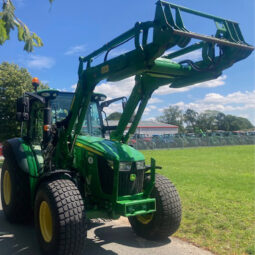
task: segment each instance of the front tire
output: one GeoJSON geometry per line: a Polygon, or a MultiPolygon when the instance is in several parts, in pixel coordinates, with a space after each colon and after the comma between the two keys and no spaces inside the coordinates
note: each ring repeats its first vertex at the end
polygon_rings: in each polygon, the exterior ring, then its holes
{"type": "Polygon", "coordinates": [[[156,212],[151,214],[141,215],[129,217],[129,221],[134,231],[137,235],[150,240],[164,240],[177,231],[180,225],[182,212],[180,198],[176,189],[174,185],[166,177],[156,174],[156,179],[154,188],[152,192],[151,197],[156,198],[156,212]]]}
{"type": "Polygon", "coordinates": [[[85,211],[83,201],[79,191],[75,185],[71,180],[62,179],[45,182],[41,184],[36,194],[35,207],[34,214],[35,212],[35,225],[40,247],[44,255],[77,255],[81,253],[84,246],[86,235],[86,226],[85,211]]]}

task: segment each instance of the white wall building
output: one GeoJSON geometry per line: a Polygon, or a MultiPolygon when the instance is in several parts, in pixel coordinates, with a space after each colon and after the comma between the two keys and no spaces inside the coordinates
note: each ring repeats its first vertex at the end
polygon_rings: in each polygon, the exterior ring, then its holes
{"type": "MultiPolygon", "coordinates": [[[[151,121],[140,121],[137,128],[135,133],[137,134],[141,134],[146,136],[151,137],[154,135],[174,134],[176,134],[178,133],[178,126],[163,123],[159,122],[151,121]]],[[[108,121],[109,126],[114,126],[118,124],[118,121],[108,121]]],[[[126,130],[128,130],[131,125],[131,123],[130,122],[126,130]]]]}

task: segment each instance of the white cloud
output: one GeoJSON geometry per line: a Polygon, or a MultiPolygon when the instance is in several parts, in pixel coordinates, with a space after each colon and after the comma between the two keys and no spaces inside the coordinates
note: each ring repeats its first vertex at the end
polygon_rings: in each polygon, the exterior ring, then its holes
{"type": "Polygon", "coordinates": [[[150,107],[149,105],[150,109],[156,109],[158,108],[154,105],[150,105],[150,107]]]}
{"type": "MultiPolygon", "coordinates": [[[[135,83],[134,76],[131,77],[120,81],[115,82],[111,82],[103,83],[102,84],[97,86],[94,92],[101,93],[113,98],[117,97],[124,96],[128,97],[130,94],[135,83]]],[[[204,82],[199,83],[192,86],[180,88],[174,89],[176,88],[169,88],[169,85],[163,86],[158,89],[154,92],[154,95],[164,95],[168,94],[185,92],[190,90],[193,88],[198,88],[215,87],[224,85],[227,77],[228,76],[224,75],[222,76],[221,76],[216,79],[204,82]]],[[[163,101],[159,98],[157,97],[153,97],[149,100],[149,104],[158,103],[162,102],[163,101]]]]}
{"type": "Polygon", "coordinates": [[[100,85],[96,86],[95,91],[97,93],[102,93],[106,95],[108,97],[114,98],[124,96],[129,97],[133,87],[135,83],[134,76],[120,81],[114,82],[103,83],[100,85]]]}
{"type": "Polygon", "coordinates": [[[156,117],[150,117],[143,120],[147,121],[156,121],[156,117]]]}
{"type": "Polygon", "coordinates": [[[143,115],[147,115],[151,113],[151,111],[159,109],[158,108],[158,107],[154,105],[148,105],[145,109],[144,113],[143,114],[143,115]]]}
{"type": "Polygon", "coordinates": [[[77,83],[72,85],[71,86],[72,91],[76,91],[75,90],[77,86],[77,83]]]}
{"type": "MultiPolygon", "coordinates": [[[[223,112],[227,114],[230,114],[238,116],[243,116],[255,123],[255,90],[253,91],[247,91],[243,92],[239,91],[229,94],[225,96],[217,93],[212,93],[206,94],[204,98],[190,103],[185,103],[181,101],[173,105],[178,106],[185,111],[186,109],[190,108],[198,112],[202,112],[206,110],[214,110],[223,112]]],[[[163,111],[164,108],[162,108],[158,111],[163,111]]]]}
{"type": "Polygon", "coordinates": [[[155,91],[155,94],[158,95],[163,95],[177,93],[186,92],[194,88],[208,88],[222,86],[224,85],[227,78],[227,76],[225,75],[221,75],[223,76],[220,76],[216,79],[211,80],[195,84],[190,86],[179,88],[172,88],[167,85],[161,87],[155,91]]]}
{"type": "MultiPolygon", "coordinates": [[[[106,95],[108,99],[113,98],[124,96],[129,97],[133,88],[135,84],[135,77],[133,76],[126,79],[120,81],[114,82],[105,82],[100,84],[96,86],[95,91],[97,93],[101,93],[106,95]]],[[[198,88],[215,87],[224,85],[227,77],[228,76],[224,75],[222,76],[221,76],[216,79],[204,82],[199,83],[188,87],[179,88],[175,89],[176,88],[169,88],[169,85],[163,86],[156,90],[153,94],[154,95],[165,95],[169,94],[185,92],[190,90],[193,88],[198,88]]],[[[148,104],[154,104],[163,102],[163,100],[157,97],[153,97],[149,100],[148,104]]],[[[71,86],[73,90],[76,88],[76,84],[75,84],[71,86]]]]}
{"type": "Polygon", "coordinates": [[[30,55],[26,61],[26,65],[30,68],[37,69],[49,69],[55,65],[55,60],[53,58],[44,56],[35,55],[30,55]]]}
{"type": "Polygon", "coordinates": [[[163,102],[164,101],[156,97],[153,97],[149,99],[148,104],[154,104],[163,102]]]}
{"type": "Polygon", "coordinates": [[[111,113],[116,112],[121,112],[122,114],[122,104],[120,103],[112,103],[109,107],[105,107],[104,110],[107,116],[109,116],[111,113]]]}
{"type": "Polygon", "coordinates": [[[67,55],[74,55],[82,53],[86,51],[86,45],[82,44],[83,45],[78,45],[70,47],[64,54],[67,55]]]}

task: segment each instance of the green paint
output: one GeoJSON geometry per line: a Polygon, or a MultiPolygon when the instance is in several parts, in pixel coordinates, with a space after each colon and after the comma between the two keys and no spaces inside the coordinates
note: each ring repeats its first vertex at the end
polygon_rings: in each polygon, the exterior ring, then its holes
{"type": "Polygon", "coordinates": [[[132,182],[136,180],[136,174],[130,174],[130,181],[132,181],[132,182]]]}
{"type": "MultiPolygon", "coordinates": [[[[144,155],[126,144],[130,136],[134,133],[149,100],[155,90],[162,86],[169,84],[171,88],[180,88],[219,77],[225,69],[229,68],[235,63],[249,56],[254,48],[245,42],[238,24],[232,21],[206,14],[162,1],[157,1],[156,6],[155,18],[151,21],[136,23],[134,27],[125,32],[85,57],[80,57],[78,73],[79,78],[65,126],[58,128],[58,139],[52,160],[57,169],[67,169],[76,171],[83,182],[78,186],[86,192],[84,199],[87,204],[91,217],[99,215],[107,215],[112,218],[116,218],[121,215],[128,216],[150,213],[155,211],[155,198],[149,198],[155,183],[155,160],[151,158],[151,168],[147,171],[150,175],[150,182],[145,185],[142,193],[124,196],[118,195],[121,188],[119,184],[120,180],[136,182],[138,174],[131,173],[127,178],[119,171],[120,162],[130,164],[135,172],[135,162],[144,160],[144,155]],[[93,96],[93,92],[97,84],[104,79],[108,81],[118,81],[135,75],[135,84],[120,119],[117,127],[110,135],[110,140],[91,136],[81,136],[81,130],[93,96]],[[182,17],[182,12],[208,19],[215,23],[215,36],[201,35],[186,29],[182,17]],[[132,39],[135,49],[107,60],[108,52],[132,39]],[[192,62],[192,58],[185,62],[176,63],[172,59],[194,51],[201,48],[201,60],[192,62]],[[92,60],[102,53],[106,54],[103,62],[91,67],[92,60]],[[104,192],[101,184],[105,179],[113,190],[104,192]],[[153,32],[152,41],[148,40],[148,30],[153,32]],[[215,56],[216,47],[220,48],[221,56],[215,56]],[[192,38],[198,40],[194,45],[190,44],[192,38]],[[125,134],[127,126],[131,122],[130,130],[125,134]],[[175,49],[171,54],[164,55],[167,51],[175,49]]],[[[22,146],[26,152],[30,175],[35,177],[39,175],[34,155],[29,144],[22,142],[22,146]]],[[[31,177],[30,182],[32,197],[34,197],[37,179],[31,177]]],[[[45,90],[37,93],[43,96],[46,92],[59,93],[55,90],[45,90]]]]}
{"type": "Polygon", "coordinates": [[[104,139],[99,137],[87,136],[78,136],[76,143],[76,146],[78,142],[79,143],[89,147],[90,148],[95,151],[95,155],[99,153],[106,158],[110,160],[112,160],[128,162],[133,161],[131,162],[143,160],[145,159],[142,153],[136,150],[132,147],[118,142],[104,139]]]}
{"type": "Polygon", "coordinates": [[[29,171],[30,179],[29,177],[30,182],[31,200],[31,205],[33,206],[35,196],[35,192],[36,186],[38,182],[38,178],[39,174],[35,157],[29,144],[25,143],[23,139],[20,139],[21,144],[25,152],[27,157],[26,157],[29,169],[29,171]]]}

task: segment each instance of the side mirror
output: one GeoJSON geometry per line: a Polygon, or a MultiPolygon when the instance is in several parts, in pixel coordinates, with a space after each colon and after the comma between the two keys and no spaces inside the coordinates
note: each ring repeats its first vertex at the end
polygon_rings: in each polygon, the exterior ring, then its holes
{"type": "Polygon", "coordinates": [[[25,96],[24,97],[18,98],[17,101],[17,105],[16,120],[20,122],[24,121],[28,121],[29,119],[29,97],[25,96]]]}

